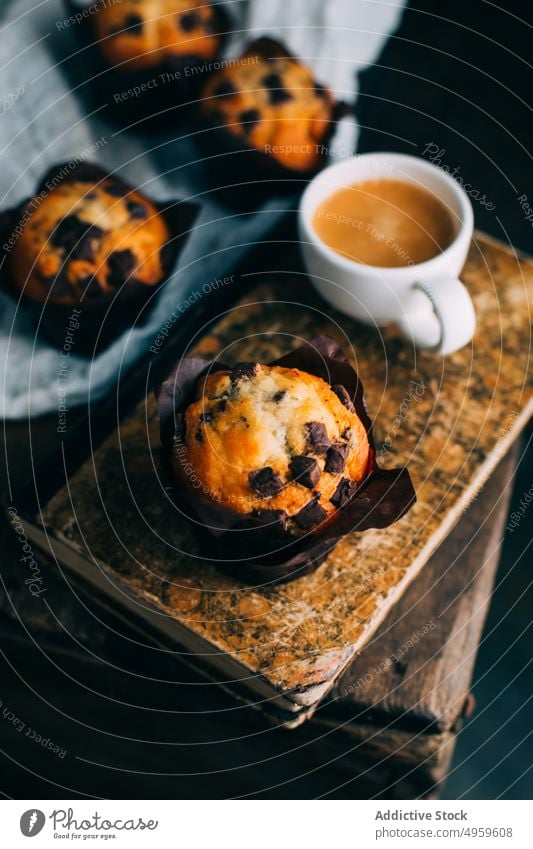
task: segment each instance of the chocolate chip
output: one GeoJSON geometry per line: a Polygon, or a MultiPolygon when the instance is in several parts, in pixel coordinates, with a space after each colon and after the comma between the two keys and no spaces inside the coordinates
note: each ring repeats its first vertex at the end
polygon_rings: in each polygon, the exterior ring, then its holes
{"type": "Polygon", "coordinates": [[[294,520],[302,529],[307,530],[321,522],[327,517],[327,513],[324,509],[318,502],[319,496],[315,496],[312,500],[307,503],[298,513],[293,516],[294,520]]]}
{"type": "Polygon", "coordinates": [[[129,34],[133,34],[137,35],[141,33],[143,28],[143,22],[142,18],[137,15],[130,15],[125,19],[124,24],[124,29],[128,29],[129,34]]]}
{"type": "Polygon", "coordinates": [[[335,442],[328,451],[326,457],[326,461],[324,471],[333,474],[339,474],[343,472],[345,468],[347,458],[350,451],[349,445],[343,443],[335,442]]]}
{"type": "Polygon", "coordinates": [[[321,454],[325,453],[331,445],[331,441],[328,437],[326,428],[324,424],[320,422],[310,422],[306,424],[307,432],[307,444],[308,448],[312,453],[321,454]]]}
{"type": "Polygon", "coordinates": [[[351,398],[348,392],[344,386],[338,384],[332,386],[332,390],[344,406],[351,412],[356,412],[351,398]]]}
{"type": "Polygon", "coordinates": [[[214,91],[214,96],[218,97],[221,96],[229,96],[233,95],[237,93],[236,89],[232,83],[228,81],[224,81],[217,86],[214,91]]]}
{"type": "Polygon", "coordinates": [[[199,417],[201,423],[210,424],[214,421],[215,416],[214,416],[213,412],[208,410],[209,411],[202,412],[199,417]]]}
{"type": "Polygon", "coordinates": [[[318,96],[325,99],[327,96],[327,91],[326,87],[318,82],[314,82],[314,90],[317,95],[318,96]]]}
{"type": "Polygon", "coordinates": [[[255,125],[259,122],[261,117],[259,110],[251,108],[240,113],[239,118],[240,123],[242,124],[245,135],[249,135],[255,125]]]}
{"type": "Polygon", "coordinates": [[[351,440],[352,436],[352,431],[350,427],[349,426],[345,428],[341,434],[341,437],[348,442],[351,440]]]}
{"type": "Polygon", "coordinates": [[[232,382],[234,382],[243,378],[251,378],[258,372],[258,363],[242,362],[234,366],[230,371],[230,378],[232,382]]]}
{"type": "Polygon", "coordinates": [[[321,470],[316,460],[310,457],[303,455],[297,455],[291,461],[290,466],[294,481],[308,488],[312,489],[317,483],[321,476],[321,470]]]}
{"type": "Polygon", "coordinates": [[[148,213],[146,207],[142,204],[136,201],[129,199],[131,200],[126,201],[126,207],[131,217],[135,219],[144,219],[148,217],[148,213]]]}
{"type": "Polygon", "coordinates": [[[91,262],[94,258],[94,241],[102,238],[104,231],[95,225],[91,225],[81,220],[75,215],[70,215],[60,221],[50,239],[51,244],[56,248],[64,250],[69,259],[84,259],[91,262]]]}
{"type": "Polygon", "coordinates": [[[280,477],[274,471],[271,467],[266,467],[250,474],[249,479],[250,486],[262,497],[270,497],[279,493],[283,488],[283,483],[280,477]]]}
{"type": "Polygon", "coordinates": [[[190,32],[193,30],[201,23],[201,19],[198,13],[194,11],[188,11],[190,12],[182,13],[178,18],[179,24],[184,32],[190,32]]]}
{"type": "Polygon", "coordinates": [[[101,239],[103,232],[98,228],[92,227],[90,231],[87,232],[85,236],[80,239],[70,252],[68,256],[69,260],[85,260],[91,262],[95,260],[95,249],[94,242],[101,239]]]}
{"type": "Polygon", "coordinates": [[[286,390],[279,390],[273,395],[272,400],[274,403],[278,404],[282,401],[286,394],[286,390]]]}
{"type": "Polygon", "coordinates": [[[252,512],[252,516],[262,524],[273,526],[271,530],[281,530],[285,531],[287,527],[287,513],[283,510],[261,509],[256,509],[252,512]]]}
{"type": "Polygon", "coordinates": [[[355,492],[357,485],[354,481],[352,481],[347,478],[342,478],[330,500],[333,505],[338,508],[343,506],[348,502],[355,492]]]}
{"type": "Polygon", "coordinates": [[[114,286],[118,286],[123,284],[128,279],[135,264],[135,257],[131,250],[126,249],[121,251],[116,251],[110,254],[107,259],[108,269],[107,282],[114,286]]]}
{"type": "Polygon", "coordinates": [[[263,80],[263,85],[267,88],[271,89],[276,88],[281,88],[283,85],[281,76],[274,72],[267,75],[263,80]]]}
{"type": "Polygon", "coordinates": [[[197,442],[202,443],[204,442],[202,431],[199,429],[197,429],[195,433],[195,438],[197,442]]]}
{"type": "Polygon", "coordinates": [[[264,78],[263,81],[265,88],[269,89],[269,101],[271,105],[279,104],[293,99],[291,94],[284,88],[282,79],[280,75],[276,73],[271,73],[264,78]]]}
{"type": "Polygon", "coordinates": [[[292,94],[285,89],[274,89],[269,92],[269,103],[272,105],[279,105],[286,102],[291,101],[293,98],[292,94]]]}
{"type": "Polygon", "coordinates": [[[221,412],[224,412],[227,408],[228,403],[227,399],[223,399],[218,402],[217,406],[217,410],[221,412]]]}

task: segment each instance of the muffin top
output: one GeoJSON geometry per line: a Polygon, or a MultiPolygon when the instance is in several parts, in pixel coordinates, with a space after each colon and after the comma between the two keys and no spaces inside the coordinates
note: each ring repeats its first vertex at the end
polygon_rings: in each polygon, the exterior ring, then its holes
{"type": "MultiPolygon", "coordinates": [[[[203,88],[201,108],[204,115],[224,127],[243,142],[271,156],[287,168],[304,171],[315,168],[323,157],[321,146],[330,128],[333,112],[334,100],[330,90],[316,81],[308,68],[296,59],[283,55],[264,56],[252,46],[240,59],[213,74],[203,88]]],[[[276,54],[276,44],[269,52],[276,54]]]]}
{"type": "Polygon", "coordinates": [[[322,379],[297,369],[244,363],[226,371],[215,372],[200,381],[197,397],[185,410],[184,433],[176,434],[172,457],[172,467],[177,477],[195,490],[197,495],[255,519],[260,523],[275,524],[294,534],[305,533],[320,524],[349,499],[366,473],[369,460],[369,444],[365,428],[357,415],[347,392],[342,386],[331,387],[322,379]]]}
{"type": "Polygon", "coordinates": [[[28,297],[42,303],[48,297],[50,301],[67,304],[95,298],[113,291],[134,280],[151,287],[161,282],[165,275],[165,246],[171,236],[166,223],[154,204],[137,191],[132,191],[121,180],[109,177],[99,181],[81,179],[61,180],[50,190],[30,200],[21,214],[22,229],[10,257],[11,274],[14,282],[28,297]]]}
{"type": "Polygon", "coordinates": [[[204,0],[117,0],[100,5],[92,18],[99,49],[110,64],[123,66],[123,70],[137,70],[161,65],[170,57],[194,57],[205,60],[213,59],[218,52],[221,40],[218,16],[212,5],[204,0]]]}

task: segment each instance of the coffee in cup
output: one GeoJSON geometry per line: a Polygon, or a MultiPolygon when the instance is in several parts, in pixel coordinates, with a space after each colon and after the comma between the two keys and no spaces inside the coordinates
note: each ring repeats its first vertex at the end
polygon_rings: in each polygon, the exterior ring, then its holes
{"type": "Polygon", "coordinates": [[[454,223],[444,204],[434,195],[425,189],[403,180],[382,178],[368,180],[339,189],[326,198],[316,210],[313,219],[313,226],[322,241],[339,254],[360,263],[381,267],[411,266],[431,259],[450,245],[455,235],[454,223]]]}

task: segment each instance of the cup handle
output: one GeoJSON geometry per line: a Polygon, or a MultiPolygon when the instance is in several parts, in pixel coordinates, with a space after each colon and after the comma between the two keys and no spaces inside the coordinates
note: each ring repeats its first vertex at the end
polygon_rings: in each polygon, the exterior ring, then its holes
{"type": "Polygon", "coordinates": [[[451,277],[441,277],[426,281],[422,280],[414,283],[404,303],[404,318],[398,322],[400,329],[418,348],[432,353],[444,355],[452,353],[467,344],[474,335],[476,323],[474,308],[470,295],[459,279],[451,277]]]}

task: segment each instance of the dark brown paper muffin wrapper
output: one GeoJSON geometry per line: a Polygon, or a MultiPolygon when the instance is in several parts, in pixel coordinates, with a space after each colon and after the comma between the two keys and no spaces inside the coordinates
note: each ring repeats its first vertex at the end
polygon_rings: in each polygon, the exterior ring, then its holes
{"type": "MultiPolygon", "coordinates": [[[[164,255],[165,277],[157,286],[148,286],[134,280],[129,281],[116,291],[94,298],[71,303],[38,302],[24,295],[14,283],[10,273],[10,257],[4,246],[19,223],[29,199],[25,199],[18,207],[0,213],[0,289],[19,302],[21,307],[32,319],[40,335],[50,343],[61,348],[64,344],[74,309],[80,310],[72,353],[91,356],[104,349],[128,328],[134,324],[142,324],[147,318],[157,290],[167,279],[186,241],[190,229],[199,210],[198,205],[182,202],[172,201],[154,204],[167,223],[171,237],[164,255]]],[[[91,163],[81,162],[71,169],[65,164],[54,166],[43,178],[36,192],[36,196],[47,187],[47,183],[66,171],[63,182],[82,180],[99,182],[108,176],[106,171],[91,163]]],[[[112,178],[123,185],[125,194],[133,190],[131,186],[117,177],[112,178]]]]}
{"type": "Polygon", "coordinates": [[[296,368],[322,378],[331,386],[339,384],[345,387],[367,432],[370,445],[369,465],[366,476],[350,500],[317,529],[302,537],[295,538],[271,526],[259,525],[252,519],[199,497],[192,487],[181,486],[173,477],[170,465],[174,435],[180,427],[186,409],[193,399],[198,380],[211,372],[229,368],[221,363],[199,359],[183,359],[164,382],[155,391],[160,422],[163,467],[171,483],[169,491],[179,507],[197,528],[202,549],[205,553],[242,580],[258,579],[270,582],[284,582],[314,571],[322,562],[341,537],[353,531],[387,527],[401,518],[417,500],[407,468],[390,470],[380,469],[376,463],[371,421],[365,406],[362,383],[336,341],[324,336],[313,340],[270,364],[290,368],[296,368]]]}
{"type": "MultiPolygon", "coordinates": [[[[206,169],[210,176],[212,187],[225,203],[235,206],[254,206],[271,196],[290,193],[298,193],[328,162],[328,150],[337,128],[338,121],[350,113],[351,109],[347,103],[339,101],[334,104],[329,131],[317,145],[324,148],[317,167],[306,170],[290,169],[266,153],[247,144],[211,118],[200,115],[199,121],[202,132],[198,133],[198,144],[205,157],[206,169]]],[[[279,56],[292,59],[296,58],[279,42],[270,38],[261,38],[249,44],[243,55],[253,52],[262,58],[279,56]]]]}
{"type": "MultiPolygon", "coordinates": [[[[170,125],[175,126],[193,114],[195,100],[210,71],[210,67],[219,61],[218,56],[211,60],[206,60],[192,54],[179,57],[168,57],[165,62],[151,68],[128,70],[126,65],[116,67],[108,63],[98,47],[94,25],[94,15],[89,15],[69,29],[73,42],[84,52],[74,55],[66,64],[67,71],[84,96],[89,97],[96,106],[107,106],[103,114],[109,120],[125,128],[142,121],[142,130],[158,132],[170,125]],[[156,86],[143,91],[137,96],[116,99],[115,95],[135,90],[154,80],[158,81],[156,86]],[[170,75],[170,81],[163,82],[160,77],[170,75]]],[[[231,22],[222,5],[213,2],[220,39],[219,54],[227,38],[231,22]]],[[[94,0],[89,0],[81,5],[69,0],[63,0],[67,16],[75,15],[83,9],[94,5],[94,0]]]]}

